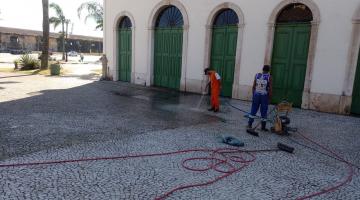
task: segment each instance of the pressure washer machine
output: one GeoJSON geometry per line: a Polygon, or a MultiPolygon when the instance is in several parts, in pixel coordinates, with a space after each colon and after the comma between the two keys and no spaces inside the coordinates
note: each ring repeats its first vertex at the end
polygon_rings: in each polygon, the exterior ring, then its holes
{"type": "Polygon", "coordinates": [[[289,127],[291,121],[289,117],[289,114],[292,110],[292,103],[286,102],[284,101],[275,106],[272,113],[270,113],[270,121],[272,125],[273,123],[273,127],[271,127],[271,132],[281,135],[287,135],[291,134],[288,132],[296,132],[297,130],[298,129],[289,127]]]}

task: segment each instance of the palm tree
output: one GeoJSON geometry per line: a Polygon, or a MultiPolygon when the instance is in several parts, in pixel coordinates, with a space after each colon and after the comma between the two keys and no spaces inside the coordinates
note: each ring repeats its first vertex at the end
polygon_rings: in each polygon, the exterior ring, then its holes
{"type": "MultiPolygon", "coordinates": [[[[67,19],[65,22],[66,25],[65,34],[66,32],[65,37],[65,41],[68,41],[68,27],[71,22],[71,20],[67,19]]],[[[66,57],[65,61],[68,62],[68,54],[66,50],[66,57]]],[[[65,48],[68,49],[68,47],[65,48]]]]}
{"type": "Polygon", "coordinates": [[[41,65],[41,69],[47,69],[48,67],[49,48],[49,25],[50,27],[49,18],[49,1],[47,0],[42,0],[43,14],[43,29],[42,48],[41,65]]]}
{"type": "Polygon", "coordinates": [[[62,59],[65,60],[65,24],[70,22],[70,20],[66,18],[61,7],[57,4],[55,3],[51,3],[50,6],[55,12],[56,16],[49,18],[50,24],[53,24],[55,30],[61,23],[62,29],[61,34],[62,46],[62,50],[63,54],[62,59]]]}
{"type": "Polygon", "coordinates": [[[91,1],[83,3],[79,6],[78,10],[78,17],[81,18],[81,15],[85,8],[87,14],[85,17],[85,24],[89,18],[92,18],[96,23],[97,24],[96,29],[104,30],[103,29],[103,20],[104,10],[103,5],[95,1],[91,1]]]}

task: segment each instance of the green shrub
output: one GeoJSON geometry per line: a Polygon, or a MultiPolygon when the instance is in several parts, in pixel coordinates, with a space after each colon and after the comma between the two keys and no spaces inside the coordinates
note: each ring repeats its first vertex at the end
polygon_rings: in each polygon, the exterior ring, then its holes
{"type": "Polygon", "coordinates": [[[28,70],[39,69],[40,65],[40,61],[37,59],[28,54],[26,54],[22,55],[19,59],[19,63],[22,67],[21,66],[21,70],[28,70]]]}

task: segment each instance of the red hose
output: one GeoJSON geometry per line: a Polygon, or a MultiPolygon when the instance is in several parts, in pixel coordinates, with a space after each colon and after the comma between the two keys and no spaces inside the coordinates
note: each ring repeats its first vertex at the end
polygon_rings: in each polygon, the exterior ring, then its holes
{"type": "Polygon", "coordinates": [[[10,164],[6,164],[0,165],[0,168],[7,168],[24,167],[46,165],[64,164],[71,163],[87,162],[94,161],[117,160],[162,156],[165,156],[195,152],[209,153],[207,157],[197,157],[186,159],[182,161],[182,167],[187,170],[200,172],[212,170],[221,174],[221,175],[212,180],[202,183],[196,183],[187,185],[179,186],[171,190],[160,196],[154,199],[159,200],[165,199],[174,193],[183,190],[195,187],[201,187],[208,186],[225,178],[239,172],[250,164],[256,160],[255,153],[269,152],[273,152],[278,151],[277,149],[257,150],[244,150],[229,148],[224,148],[220,149],[192,149],[177,151],[162,153],[147,154],[131,155],[120,156],[114,157],[105,157],[89,158],[69,160],[49,161],[29,163],[10,164]],[[192,167],[188,164],[193,161],[209,161],[210,163],[204,168],[198,168],[192,167]],[[227,170],[220,168],[225,166],[227,170]]]}
{"type": "Polygon", "coordinates": [[[322,149],[328,152],[336,157],[340,160],[347,165],[349,171],[347,176],[346,179],[340,182],[334,186],[333,187],[321,189],[319,192],[317,192],[301,197],[297,198],[297,200],[303,200],[313,198],[313,197],[323,195],[323,194],[333,192],[343,186],[351,182],[354,175],[354,170],[351,164],[343,158],[333,151],[321,144],[298,132],[297,133],[306,140],[318,146],[322,149]]]}
{"type": "MultiPolygon", "coordinates": [[[[28,163],[10,164],[6,164],[0,165],[0,168],[6,168],[25,167],[32,166],[49,165],[73,163],[96,161],[116,160],[120,160],[149,157],[166,156],[198,152],[208,153],[208,156],[200,157],[195,157],[182,160],[182,167],[187,170],[191,171],[202,172],[212,170],[221,174],[222,175],[216,177],[212,180],[205,182],[179,186],[174,188],[160,196],[155,198],[155,200],[161,200],[165,199],[174,193],[183,190],[196,187],[203,187],[208,186],[239,172],[256,160],[256,156],[253,154],[260,153],[280,151],[277,149],[253,150],[243,150],[231,148],[222,148],[220,149],[192,149],[169,152],[148,154],[129,155],[113,157],[104,157],[88,158],[68,160],[50,161],[28,163]],[[203,168],[197,168],[190,166],[190,163],[196,161],[206,161],[211,162],[203,168]],[[227,166],[227,170],[221,169],[227,166]]],[[[335,186],[303,197],[297,198],[297,200],[303,200],[334,191],[340,187],[351,181],[354,173],[353,169],[349,163],[335,153],[323,146],[311,140],[305,136],[298,133],[307,140],[319,146],[325,150],[331,153],[348,165],[350,172],[346,180],[343,181],[335,186]]]]}

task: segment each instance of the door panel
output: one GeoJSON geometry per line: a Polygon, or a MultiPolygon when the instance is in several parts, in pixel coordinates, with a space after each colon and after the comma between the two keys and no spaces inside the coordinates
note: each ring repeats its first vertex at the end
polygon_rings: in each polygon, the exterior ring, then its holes
{"type": "Polygon", "coordinates": [[[288,81],[288,100],[298,107],[301,107],[304,86],[306,74],[308,55],[311,27],[308,23],[305,25],[297,25],[293,27],[293,38],[294,44],[292,50],[293,53],[290,64],[291,69],[289,74],[290,78],[288,81]]]}
{"type": "Polygon", "coordinates": [[[284,88],[284,85],[286,85],[287,79],[287,77],[283,75],[286,71],[286,63],[273,63],[272,71],[271,71],[273,79],[273,92],[272,101],[275,102],[280,102],[284,99],[286,99],[286,88],[284,88]],[[276,78],[278,77],[284,77],[282,78],[276,78]]]}
{"type": "Polygon", "coordinates": [[[222,26],[213,28],[212,45],[210,65],[210,68],[214,69],[222,78],[222,88],[221,95],[227,97],[232,97],[232,91],[234,79],[235,63],[236,58],[237,40],[238,31],[237,27],[231,26],[222,26]]]}
{"type": "Polygon", "coordinates": [[[352,101],[352,105],[351,112],[354,114],[360,114],[360,53],[359,51],[358,63],[356,72],[354,85],[353,92],[352,101]]]}
{"type": "Polygon", "coordinates": [[[272,103],[278,103],[284,100],[291,102],[297,107],[301,107],[302,102],[302,98],[306,74],[310,38],[311,24],[287,24],[285,25],[277,25],[275,33],[274,42],[272,64],[273,86],[273,96],[272,103]]]}
{"type": "Polygon", "coordinates": [[[225,52],[224,52],[226,36],[226,29],[220,29],[218,28],[213,30],[212,46],[211,61],[211,68],[215,69],[215,66],[221,66],[223,63],[223,59],[225,52]]]}
{"type": "Polygon", "coordinates": [[[154,63],[154,85],[173,89],[180,89],[181,70],[182,62],[182,48],[183,40],[182,42],[183,33],[183,29],[171,28],[159,28],[155,30],[154,63]]]}
{"type": "Polygon", "coordinates": [[[289,68],[289,61],[291,56],[292,40],[292,30],[290,27],[282,26],[277,27],[275,32],[273,52],[272,65],[271,73],[273,78],[273,92],[272,103],[277,103],[282,101],[287,98],[287,88],[288,76],[287,76],[289,68]]]}
{"type": "Polygon", "coordinates": [[[119,32],[119,45],[118,43],[119,51],[119,79],[120,81],[129,82],[131,81],[131,65],[132,55],[132,33],[131,29],[120,29],[119,32]]]}

